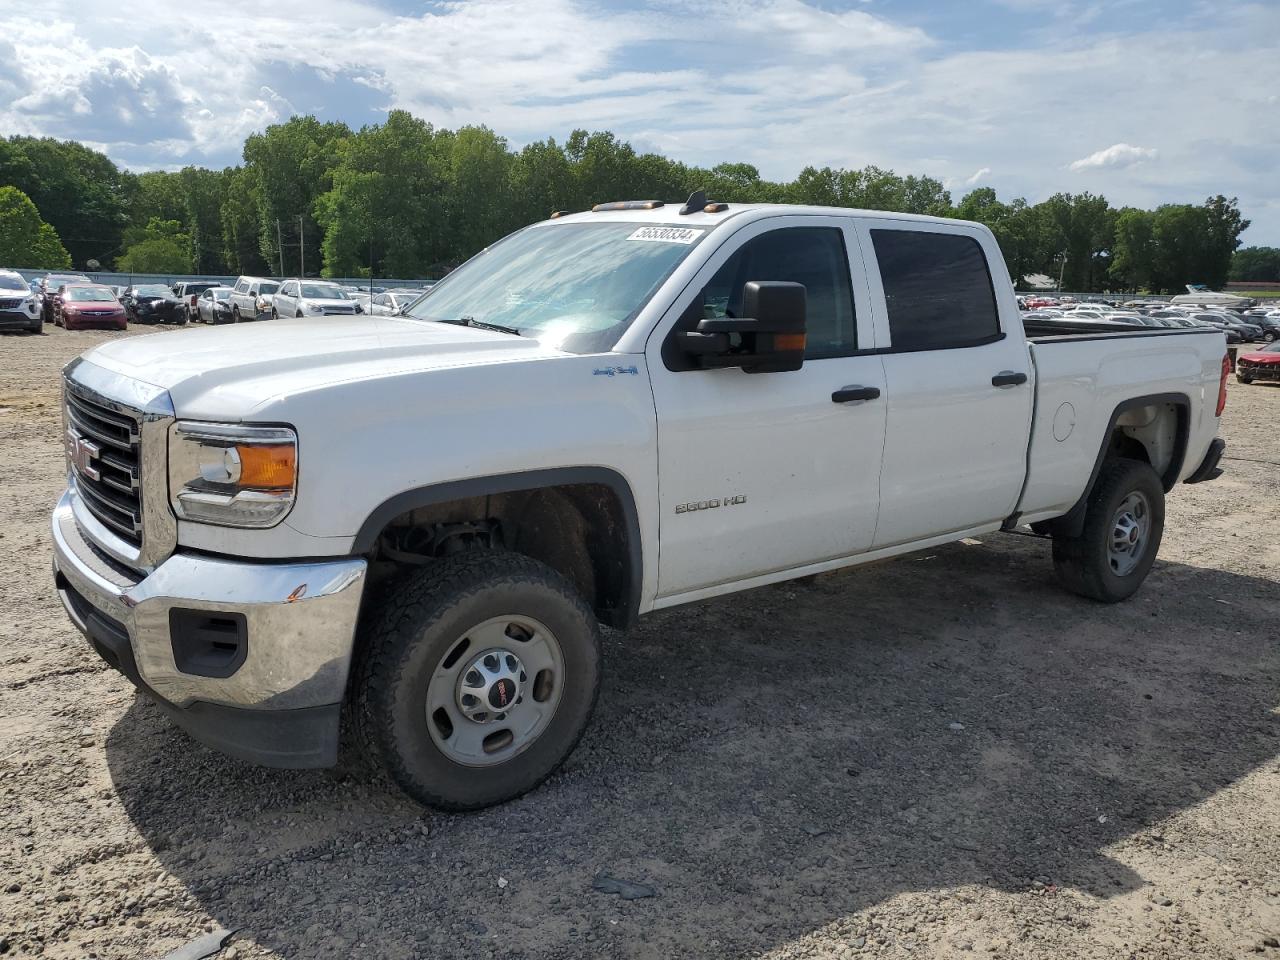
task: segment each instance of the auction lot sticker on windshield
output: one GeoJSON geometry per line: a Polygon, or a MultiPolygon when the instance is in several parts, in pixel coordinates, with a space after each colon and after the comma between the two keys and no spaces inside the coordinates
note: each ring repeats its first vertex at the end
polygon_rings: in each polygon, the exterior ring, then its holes
{"type": "Polygon", "coordinates": [[[627,239],[631,241],[650,241],[688,244],[692,244],[705,232],[699,229],[678,227],[649,226],[640,228],[630,235],[627,239]]]}

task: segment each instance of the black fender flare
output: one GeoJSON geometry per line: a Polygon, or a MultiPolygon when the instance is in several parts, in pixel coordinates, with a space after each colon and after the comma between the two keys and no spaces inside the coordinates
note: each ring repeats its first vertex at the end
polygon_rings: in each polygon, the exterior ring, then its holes
{"type": "Polygon", "coordinates": [[[1082,532],[1088,502],[1106,458],[1112,435],[1121,416],[1132,409],[1161,404],[1171,404],[1177,409],[1178,417],[1173,454],[1162,478],[1162,486],[1167,494],[1176,484],[1185,460],[1190,430],[1190,399],[1186,394],[1171,392],[1130,398],[1119,403],[1112,413],[1100,439],[1099,449],[1090,476],[1080,497],[1068,512],[1050,521],[1051,531],[1055,536],[1078,537],[1082,532]]]}
{"type": "Polygon", "coordinates": [[[363,554],[373,549],[380,534],[394,518],[412,510],[461,499],[574,485],[595,484],[609,488],[620,504],[626,529],[626,556],[621,558],[626,565],[625,578],[627,594],[608,624],[621,629],[633,626],[637,619],[643,584],[643,559],[641,529],[633,491],[625,478],[613,469],[597,466],[579,466],[506,473],[433,484],[407,490],[388,498],[370,512],[356,534],[352,548],[352,554],[363,554]]]}

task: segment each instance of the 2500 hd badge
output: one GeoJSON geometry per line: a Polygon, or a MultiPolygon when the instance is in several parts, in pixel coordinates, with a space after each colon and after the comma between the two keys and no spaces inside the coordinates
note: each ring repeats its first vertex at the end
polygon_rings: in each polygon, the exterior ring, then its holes
{"type": "Polygon", "coordinates": [[[727,497],[679,504],[675,508],[675,513],[680,514],[746,503],[746,495],[736,495],[727,497]]]}

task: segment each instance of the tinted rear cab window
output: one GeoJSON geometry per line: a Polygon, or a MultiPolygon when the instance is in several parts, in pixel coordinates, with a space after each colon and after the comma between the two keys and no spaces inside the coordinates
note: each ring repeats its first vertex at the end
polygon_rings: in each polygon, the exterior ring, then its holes
{"type": "Polygon", "coordinates": [[[945,349],[974,346],[999,340],[1001,335],[994,291],[986,258],[978,241],[968,236],[920,231],[873,229],[871,234],[883,285],[894,352],[945,349]]]}

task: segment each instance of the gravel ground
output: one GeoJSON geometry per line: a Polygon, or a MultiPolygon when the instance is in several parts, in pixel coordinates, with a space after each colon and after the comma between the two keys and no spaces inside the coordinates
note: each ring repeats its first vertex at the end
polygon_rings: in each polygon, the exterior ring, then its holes
{"type": "Polygon", "coordinates": [[[606,637],[607,678],[593,726],[562,772],[527,798],[465,817],[425,812],[376,785],[353,764],[332,772],[271,772],[222,758],[189,740],[95,657],[66,621],[50,584],[46,517],[62,485],[56,389],[58,367],[92,344],[122,334],[52,331],[43,336],[0,336],[0,560],[10,572],[0,595],[0,951],[12,956],[156,958],[216,927],[238,931],[220,957],[932,957],[1280,957],[1280,507],[1278,503],[1280,387],[1231,385],[1223,432],[1229,443],[1226,477],[1174,493],[1160,562],[1136,599],[1108,608],[1063,594],[1054,584],[1046,541],[994,534],[868,568],[747,593],[652,616],[631,634],[606,637]],[[592,888],[600,875],[651,887],[655,896],[630,900],[592,888]]]}

